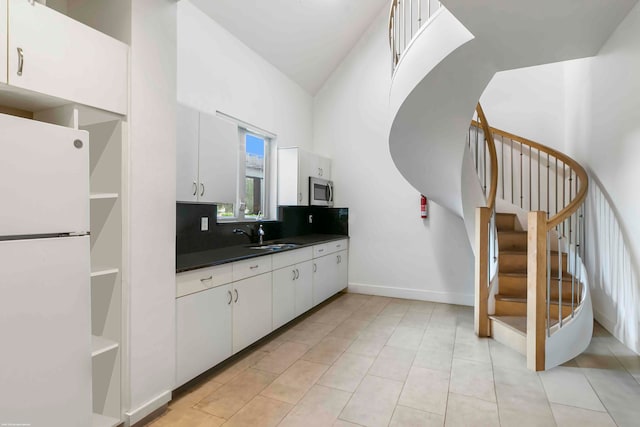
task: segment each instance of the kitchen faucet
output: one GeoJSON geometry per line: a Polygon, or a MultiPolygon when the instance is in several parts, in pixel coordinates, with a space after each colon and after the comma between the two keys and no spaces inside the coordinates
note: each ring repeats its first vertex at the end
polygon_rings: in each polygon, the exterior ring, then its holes
{"type": "MultiPolygon", "coordinates": [[[[253,229],[251,233],[247,233],[244,229],[236,228],[231,231],[235,234],[242,234],[247,236],[250,240],[251,242],[254,237],[255,234],[253,229]]],[[[262,224],[260,224],[257,230],[257,233],[259,237],[259,244],[262,245],[263,243],[263,238],[265,234],[262,224]]]]}

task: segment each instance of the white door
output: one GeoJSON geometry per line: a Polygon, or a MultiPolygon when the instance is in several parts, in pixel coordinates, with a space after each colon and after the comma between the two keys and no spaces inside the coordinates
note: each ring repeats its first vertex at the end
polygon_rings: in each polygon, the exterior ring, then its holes
{"type": "Polygon", "coordinates": [[[0,114],[0,197],[2,204],[0,211],[0,236],[7,236],[80,232],[89,231],[89,136],[87,132],[0,114]]]}
{"type": "Polygon", "coordinates": [[[291,320],[295,317],[296,287],[297,277],[296,266],[294,265],[273,271],[273,330],[277,329],[291,320]]]}
{"type": "MultiPolygon", "coordinates": [[[[7,83],[7,43],[0,43],[0,83],[7,83]]],[[[7,0],[0,0],[0,38],[1,38],[6,40],[8,28],[7,27],[7,0]]]]}
{"type": "Polygon", "coordinates": [[[184,202],[197,201],[198,197],[198,164],[199,124],[199,113],[197,110],[178,104],[177,109],[176,156],[177,160],[176,167],[176,200],[184,202]]]}
{"type": "Polygon", "coordinates": [[[266,273],[233,283],[234,289],[233,324],[233,353],[236,353],[256,341],[263,337],[272,331],[272,273],[266,273]]]}
{"type": "Polygon", "coordinates": [[[231,285],[225,285],[182,297],[176,300],[177,343],[177,356],[176,388],[216,365],[231,355],[231,318],[232,290],[231,285]]]}
{"type": "Polygon", "coordinates": [[[283,148],[278,150],[278,204],[288,206],[303,205],[308,203],[308,199],[305,203],[303,197],[299,169],[299,148],[283,148]]]}
{"type": "Polygon", "coordinates": [[[42,93],[126,115],[127,105],[128,46],[114,39],[37,2],[22,0],[9,0],[8,81],[10,85],[42,93]]]}
{"type": "Polygon", "coordinates": [[[238,181],[239,153],[240,145],[237,125],[212,115],[200,113],[199,164],[199,175],[200,179],[198,191],[200,201],[224,203],[236,203],[236,198],[238,181]]]}
{"type": "Polygon", "coordinates": [[[313,307],[313,261],[307,261],[295,266],[298,273],[298,277],[295,282],[295,317],[307,311],[313,307]]]}
{"type": "Polygon", "coordinates": [[[56,426],[91,426],[92,398],[91,332],[90,293],[89,236],[77,237],[0,241],[0,337],[1,342],[0,385],[0,416],[6,425],[56,426]]]}

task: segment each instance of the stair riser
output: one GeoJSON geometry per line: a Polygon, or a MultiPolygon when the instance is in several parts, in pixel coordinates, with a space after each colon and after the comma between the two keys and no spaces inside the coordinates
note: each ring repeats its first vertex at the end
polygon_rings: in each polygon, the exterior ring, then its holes
{"type": "MultiPolygon", "coordinates": [[[[495,314],[498,316],[527,316],[527,306],[526,302],[504,301],[496,300],[495,309],[495,314]]],[[[553,319],[558,317],[558,304],[551,304],[550,311],[550,315],[553,319]]],[[[571,314],[571,306],[562,306],[563,318],[571,314]]]]}
{"type": "Polygon", "coordinates": [[[495,340],[508,347],[526,356],[526,335],[519,333],[495,320],[491,319],[491,335],[495,340]]]}
{"type": "MultiPolygon", "coordinates": [[[[520,272],[525,273],[527,270],[527,253],[522,253],[520,254],[499,254],[499,271],[502,273],[516,273],[520,272]]],[[[559,262],[557,254],[555,255],[552,254],[551,259],[551,271],[557,271],[559,262]]],[[[567,257],[564,253],[562,259],[563,257],[562,268],[565,273],[567,270],[567,257]]]]}
{"type": "Polygon", "coordinates": [[[499,231],[506,231],[515,230],[515,224],[516,216],[511,214],[496,214],[496,226],[499,231]]]}
{"type": "MultiPolygon", "coordinates": [[[[522,298],[526,298],[527,294],[527,277],[518,277],[504,276],[499,278],[499,294],[506,296],[522,298]]],[[[562,290],[563,300],[569,301],[571,297],[571,281],[564,281],[563,283],[562,290]]],[[[551,296],[555,301],[558,297],[558,285],[557,280],[553,280],[551,284],[551,296]]],[[[578,295],[578,286],[576,282],[574,291],[576,298],[578,295]]]]}
{"type": "Polygon", "coordinates": [[[504,251],[527,251],[527,233],[520,233],[516,234],[512,233],[498,233],[498,244],[499,250],[504,251]]]}

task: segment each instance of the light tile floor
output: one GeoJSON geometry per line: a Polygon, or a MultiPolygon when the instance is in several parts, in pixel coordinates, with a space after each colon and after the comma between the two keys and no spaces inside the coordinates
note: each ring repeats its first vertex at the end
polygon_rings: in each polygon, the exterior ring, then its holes
{"type": "Polygon", "coordinates": [[[591,344],[583,354],[562,366],[543,373],[527,371],[523,356],[492,340],[476,338],[473,331],[473,309],[469,307],[353,294],[342,294],[318,309],[304,316],[202,377],[175,396],[166,413],[151,423],[152,427],[269,426],[305,427],[326,426],[576,426],[640,426],[640,357],[621,344],[596,323],[591,344]]]}

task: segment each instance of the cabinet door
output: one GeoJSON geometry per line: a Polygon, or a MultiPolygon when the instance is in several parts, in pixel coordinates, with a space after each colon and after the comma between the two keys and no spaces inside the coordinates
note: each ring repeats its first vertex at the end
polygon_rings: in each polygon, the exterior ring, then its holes
{"type": "Polygon", "coordinates": [[[297,278],[295,282],[295,316],[298,316],[307,311],[313,307],[313,261],[306,261],[306,262],[298,264],[295,267],[297,271],[297,278]]]}
{"type": "Polygon", "coordinates": [[[278,150],[278,204],[285,206],[293,206],[301,204],[302,200],[302,195],[299,183],[299,164],[298,153],[299,149],[295,148],[282,148],[278,150]]]}
{"type": "Polygon", "coordinates": [[[317,156],[317,166],[319,171],[320,177],[324,179],[329,180],[331,179],[331,161],[329,158],[317,156]]]}
{"type": "Polygon", "coordinates": [[[313,155],[305,150],[298,149],[298,162],[299,166],[297,179],[298,183],[299,201],[298,205],[309,205],[309,177],[311,176],[315,177],[317,176],[314,172],[313,155]]]}
{"type": "Polygon", "coordinates": [[[339,292],[344,289],[348,286],[348,250],[337,252],[338,262],[335,292],[339,292]]]}
{"type": "Polygon", "coordinates": [[[9,0],[8,83],[13,86],[31,90],[87,105],[122,114],[127,113],[127,104],[128,46],[114,39],[37,2],[22,0],[9,0]]]}
{"type": "Polygon", "coordinates": [[[200,201],[226,203],[236,203],[236,199],[238,180],[239,152],[240,146],[237,126],[230,122],[208,114],[200,113],[199,162],[199,184],[198,193],[200,201]]]}
{"type": "Polygon", "coordinates": [[[335,293],[334,291],[337,278],[337,259],[335,254],[333,254],[314,259],[313,292],[313,302],[314,306],[325,300],[335,293]]]}
{"type": "Polygon", "coordinates": [[[176,387],[181,385],[214,366],[231,355],[231,285],[229,284],[176,299],[177,333],[177,358],[176,387]]]}
{"type": "Polygon", "coordinates": [[[177,109],[177,130],[176,134],[177,138],[176,156],[177,160],[176,169],[176,200],[188,202],[197,200],[198,190],[198,155],[199,133],[199,112],[194,109],[178,104],[177,109]]]}
{"type": "Polygon", "coordinates": [[[298,276],[295,265],[273,271],[273,329],[277,329],[291,320],[296,316],[295,304],[296,302],[296,277],[298,276]]]}
{"type": "Polygon", "coordinates": [[[272,273],[267,273],[239,281],[234,283],[233,330],[233,352],[236,353],[271,332],[272,328],[272,273]]]}
{"type": "MultiPolygon", "coordinates": [[[[7,83],[7,43],[0,43],[0,83],[7,83]]],[[[0,0],[0,34],[2,38],[6,40],[8,36],[7,21],[7,0],[0,0]]]]}

